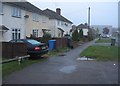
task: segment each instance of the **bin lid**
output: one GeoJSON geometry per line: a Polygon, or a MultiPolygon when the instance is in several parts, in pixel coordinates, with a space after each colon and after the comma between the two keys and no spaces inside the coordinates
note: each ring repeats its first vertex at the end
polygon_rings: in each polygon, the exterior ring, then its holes
{"type": "Polygon", "coordinates": [[[48,40],[51,41],[57,41],[55,40],[48,40]]]}

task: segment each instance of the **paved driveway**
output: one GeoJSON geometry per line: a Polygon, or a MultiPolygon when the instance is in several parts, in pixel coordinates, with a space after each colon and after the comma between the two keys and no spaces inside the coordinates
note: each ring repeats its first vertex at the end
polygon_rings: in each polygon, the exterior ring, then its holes
{"type": "Polygon", "coordinates": [[[30,66],[20,71],[10,75],[7,77],[3,79],[3,83],[10,84],[117,84],[118,82],[118,69],[117,62],[113,62],[109,61],[105,62],[97,61],[79,61],[75,59],[79,57],[79,53],[89,46],[93,44],[94,42],[93,40],[92,42],[86,43],[81,46],[76,48],[77,49],[70,50],[69,52],[65,53],[65,56],[61,56],[51,57],[46,62],[42,63],[37,63],[30,66]]]}

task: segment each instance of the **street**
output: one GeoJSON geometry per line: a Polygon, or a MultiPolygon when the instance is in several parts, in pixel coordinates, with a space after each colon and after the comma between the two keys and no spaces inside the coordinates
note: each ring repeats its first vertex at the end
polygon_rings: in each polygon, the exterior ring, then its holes
{"type": "Polygon", "coordinates": [[[113,61],[80,61],[76,60],[79,56],[80,52],[81,52],[89,46],[93,44],[94,44],[95,40],[84,44],[83,45],[71,50],[70,51],[65,53],[65,56],[61,56],[49,57],[47,61],[42,63],[37,63],[30,66],[20,71],[14,73],[10,75],[3,79],[3,84],[118,84],[118,63],[113,61]]]}

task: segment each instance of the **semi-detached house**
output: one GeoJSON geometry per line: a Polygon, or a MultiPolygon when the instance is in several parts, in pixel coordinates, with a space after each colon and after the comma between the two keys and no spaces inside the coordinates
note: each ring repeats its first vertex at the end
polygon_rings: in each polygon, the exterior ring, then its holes
{"type": "MultiPolygon", "coordinates": [[[[51,32],[52,37],[62,37],[64,33],[65,34],[70,32],[68,31],[72,28],[71,27],[72,22],[68,20],[59,14],[51,10],[46,9],[46,10],[43,11],[38,8],[30,3],[28,2],[0,2],[0,41],[9,41],[13,39],[24,39],[24,38],[32,36],[37,37],[42,37],[44,33],[44,31],[49,31],[50,34],[51,32]],[[48,10],[48,14],[47,12],[48,10]]],[[[58,8],[58,13],[60,13],[60,11],[58,8]]]]}
{"type": "Polygon", "coordinates": [[[52,11],[53,10],[47,9],[43,10],[43,12],[48,18],[49,16],[49,28],[51,32],[52,37],[62,37],[66,34],[69,34],[70,33],[70,29],[72,29],[72,22],[66,18],[61,15],[61,10],[62,9],[58,8],[57,7],[56,12],[52,11]]]}
{"type": "Polygon", "coordinates": [[[49,19],[49,18],[43,15],[42,14],[42,10],[41,10],[35,6],[28,2],[4,2],[0,3],[0,8],[1,6],[0,11],[0,38],[1,40],[0,41],[9,41],[13,39],[23,39],[27,37],[25,36],[30,37],[31,35],[37,37],[41,37],[43,34],[42,28],[48,29],[48,25],[44,25],[43,22],[44,20],[42,19],[49,19]]]}

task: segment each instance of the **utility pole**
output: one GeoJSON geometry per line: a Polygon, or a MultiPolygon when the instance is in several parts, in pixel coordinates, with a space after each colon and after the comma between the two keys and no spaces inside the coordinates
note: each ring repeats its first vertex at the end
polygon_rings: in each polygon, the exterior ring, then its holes
{"type": "Polygon", "coordinates": [[[88,9],[88,30],[90,27],[90,6],[88,9]]]}

